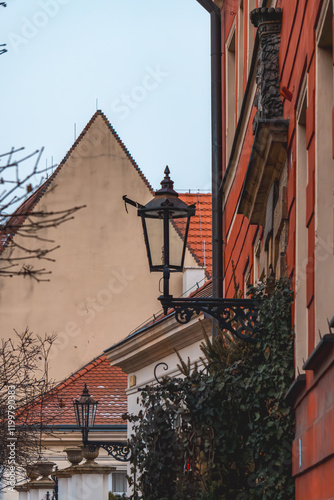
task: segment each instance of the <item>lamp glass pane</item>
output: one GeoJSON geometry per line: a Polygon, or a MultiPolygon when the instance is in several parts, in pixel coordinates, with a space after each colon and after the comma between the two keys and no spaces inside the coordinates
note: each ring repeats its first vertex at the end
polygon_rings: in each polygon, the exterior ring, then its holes
{"type": "Polygon", "coordinates": [[[150,249],[151,258],[152,266],[164,266],[164,256],[163,247],[164,243],[163,234],[163,218],[146,218],[145,221],[146,223],[147,233],[150,249]]]}
{"type": "Polygon", "coordinates": [[[94,427],[95,419],[96,415],[97,405],[96,403],[90,403],[90,410],[89,423],[89,427],[94,427]]]}
{"type": "Polygon", "coordinates": [[[174,267],[178,268],[182,266],[182,261],[184,242],[184,235],[186,226],[187,218],[180,218],[173,221],[169,221],[169,232],[170,236],[169,243],[170,241],[169,252],[169,263],[171,270],[174,267]],[[180,236],[181,233],[182,239],[180,236]]]}
{"type": "Polygon", "coordinates": [[[75,415],[78,427],[82,428],[81,422],[81,418],[80,407],[75,401],[74,403],[75,415]]]}
{"type": "Polygon", "coordinates": [[[89,427],[89,403],[84,403],[83,406],[83,417],[84,425],[86,428],[89,427]]]}
{"type": "Polygon", "coordinates": [[[85,426],[85,420],[84,413],[83,409],[82,404],[79,404],[78,406],[78,410],[80,425],[81,428],[84,428],[85,426]]]}

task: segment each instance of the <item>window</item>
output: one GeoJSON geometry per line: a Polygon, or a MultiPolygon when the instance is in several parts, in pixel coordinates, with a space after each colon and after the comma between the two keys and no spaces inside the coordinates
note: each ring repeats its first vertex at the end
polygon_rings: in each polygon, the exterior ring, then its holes
{"type": "Polygon", "coordinates": [[[244,65],[244,17],[243,0],[240,0],[240,3],[238,15],[238,91],[237,106],[238,116],[239,116],[241,108],[243,97],[243,87],[244,65]]]}
{"type": "Polygon", "coordinates": [[[127,489],[127,487],[126,472],[118,472],[116,473],[112,473],[111,476],[111,489],[112,493],[117,494],[121,494],[126,493],[127,489]]]}
{"type": "Polygon", "coordinates": [[[260,264],[261,244],[262,243],[258,240],[256,244],[254,246],[254,258],[253,277],[253,283],[255,283],[259,280],[260,264]]]}
{"type": "Polygon", "coordinates": [[[266,204],[266,215],[264,229],[264,237],[263,235],[265,249],[267,258],[266,261],[266,266],[265,273],[268,278],[272,276],[274,269],[274,263],[273,232],[273,226],[274,204],[274,194],[275,186],[274,183],[271,187],[266,204]]]}
{"type": "Polygon", "coordinates": [[[296,352],[295,356],[296,362],[296,367],[301,368],[303,364],[303,359],[306,360],[308,356],[307,348],[308,342],[308,333],[306,286],[306,273],[308,258],[308,230],[306,226],[306,191],[308,180],[308,157],[306,139],[306,120],[307,98],[307,73],[302,84],[297,104],[296,117],[297,126],[296,127],[296,253],[295,284],[295,323],[296,337],[295,346],[296,352]]]}
{"type": "Polygon", "coordinates": [[[255,28],[251,22],[250,19],[250,12],[256,8],[256,0],[248,0],[248,12],[247,35],[248,39],[247,40],[247,72],[249,73],[252,57],[254,47],[255,35],[255,28]]]}
{"type": "Polygon", "coordinates": [[[247,293],[251,283],[250,273],[249,266],[249,261],[246,266],[244,271],[243,296],[245,298],[247,298],[247,293]]]}
{"type": "Polygon", "coordinates": [[[226,46],[226,163],[228,163],[229,158],[233,142],[236,118],[235,114],[236,110],[236,40],[235,25],[234,23],[229,35],[226,46]]]}
{"type": "Polygon", "coordinates": [[[334,268],[333,230],[334,222],[334,205],[333,201],[334,175],[333,144],[333,122],[332,113],[334,100],[333,95],[333,29],[332,25],[333,13],[333,0],[324,0],[316,30],[316,51],[315,55],[316,73],[315,100],[315,146],[316,150],[315,173],[315,196],[314,219],[315,245],[314,262],[315,331],[328,332],[327,320],[333,313],[334,280],[328,278],[328,272],[334,268]]]}

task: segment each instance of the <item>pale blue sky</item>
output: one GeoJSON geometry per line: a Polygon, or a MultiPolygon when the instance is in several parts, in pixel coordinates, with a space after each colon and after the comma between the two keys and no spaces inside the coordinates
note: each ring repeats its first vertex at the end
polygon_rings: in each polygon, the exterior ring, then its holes
{"type": "Polygon", "coordinates": [[[157,188],[162,178],[164,167],[168,163],[177,189],[210,189],[211,156],[210,85],[210,15],[194,0],[8,0],[6,8],[0,7],[0,43],[7,43],[8,52],[0,57],[1,71],[1,153],[13,147],[25,146],[28,153],[45,145],[44,162],[59,162],[73,143],[75,122],[78,135],[96,110],[96,101],[117,131],[153,187],[157,188]]]}

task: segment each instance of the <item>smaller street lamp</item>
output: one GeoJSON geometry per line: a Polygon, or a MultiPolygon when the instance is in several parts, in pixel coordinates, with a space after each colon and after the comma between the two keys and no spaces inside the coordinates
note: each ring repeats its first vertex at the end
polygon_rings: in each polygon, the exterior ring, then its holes
{"type": "Polygon", "coordinates": [[[88,441],[88,437],[89,429],[94,427],[97,408],[98,402],[90,395],[86,382],[84,388],[82,394],[79,399],[75,399],[73,403],[78,427],[81,429],[83,439],[83,443],[86,447],[88,441]]]}
{"type": "Polygon", "coordinates": [[[90,451],[94,451],[100,447],[107,451],[109,455],[113,457],[116,460],[124,462],[128,461],[130,457],[130,450],[128,444],[123,442],[109,441],[88,441],[89,429],[94,428],[98,402],[90,395],[86,382],[83,391],[79,399],[75,399],[73,402],[77,425],[81,429],[82,435],[82,439],[84,446],[88,448],[90,451]]]}
{"type": "Polygon", "coordinates": [[[161,189],[155,192],[155,197],[144,206],[124,196],[122,200],[138,209],[138,214],[141,218],[150,270],[152,272],[162,272],[164,284],[163,293],[159,298],[165,314],[172,307],[175,311],[175,317],[178,322],[184,324],[190,321],[194,313],[198,314],[203,312],[218,320],[221,328],[229,331],[238,338],[245,341],[253,341],[253,335],[258,329],[258,310],[257,303],[251,299],[201,298],[175,298],[169,294],[169,281],[171,272],[183,272],[183,267],[190,220],[195,213],[195,205],[188,205],[179,198],[178,194],[173,188],[173,182],[169,177],[170,172],[168,167],[165,168],[165,176],[161,183],[161,189]]]}

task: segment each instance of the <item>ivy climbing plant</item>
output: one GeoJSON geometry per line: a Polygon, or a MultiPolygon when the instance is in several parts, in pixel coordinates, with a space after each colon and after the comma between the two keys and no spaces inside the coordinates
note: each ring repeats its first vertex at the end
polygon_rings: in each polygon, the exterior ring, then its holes
{"type": "Polygon", "coordinates": [[[294,498],[294,484],[291,474],[291,446],[293,438],[294,420],[293,410],[285,403],[284,396],[293,378],[293,335],[290,316],[292,293],[286,280],[280,280],[269,289],[264,283],[252,288],[248,292],[259,302],[261,327],[252,344],[236,341],[228,332],[222,331],[218,337],[212,339],[204,332],[205,339],[201,347],[204,356],[198,366],[180,359],[179,366],[182,376],[175,378],[164,377],[158,385],[145,387],[141,394],[141,409],[138,415],[126,415],[132,426],[131,444],[133,451],[131,462],[132,475],[129,479],[133,491],[131,499],[158,500],[251,500],[262,499],[289,500],[294,498]]]}

